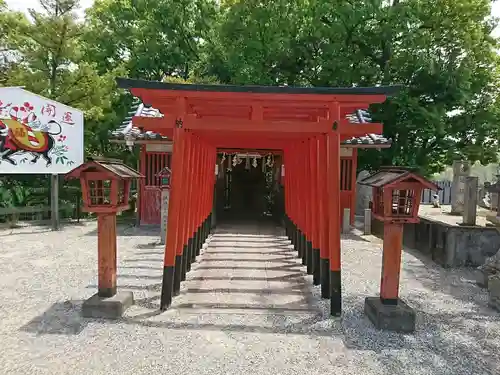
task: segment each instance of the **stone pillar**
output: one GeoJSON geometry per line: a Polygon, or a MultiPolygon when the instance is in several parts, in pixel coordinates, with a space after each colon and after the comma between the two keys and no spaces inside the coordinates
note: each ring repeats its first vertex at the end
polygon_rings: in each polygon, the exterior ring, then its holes
{"type": "Polygon", "coordinates": [[[168,218],[169,194],[171,192],[167,189],[162,189],[161,194],[161,238],[160,243],[165,245],[167,228],[168,218]]]}
{"type": "Polygon", "coordinates": [[[350,233],[350,208],[344,208],[343,213],[342,228],[342,232],[345,233],[350,233]]]}
{"type": "MultiPolygon", "coordinates": [[[[496,254],[490,257],[486,258],[485,263],[477,268],[478,272],[477,277],[477,284],[482,287],[489,289],[489,279],[496,277],[500,277],[500,249],[496,254]]],[[[500,298],[500,288],[498,291],[498,295],[500,298]]],[[[492,291],[495,293],[497,291],[492,291]]]]}
{"type": "Polygon", "coordinates": [[[368,208],[364,210],[364,233],[365,235],[369,235],[371,234],[371,230],[372,214],[371,209],[368,209],[368,208]]]}
{"type": "Polygon", "coordinates": [[[477,195],[478,187],[478,177],[465,177],[464,201],[463,220],[463,225],[476,226],[477,206],[477,201],[478,193],[477,195]]]}
{"type": "MultiPolygon", "coordinates": [[[[365,185],[361,185],[357,183],[356,190],[356,212],[355,210],[356,215],[364,215],[364,210],[369,208],[369,203],[372,198],[372,187],[367,186],[365,185]]],[[[358,174],[357,181],[361,181],[370,175],[370,172],[363,170],[358,174]]]]}
{"type": "Polygon", "coordinates": [[[498,209],[498,202],[499,194],[495,192],[490,192],[489,195],[490,210],[495,211],[498,209]]]}
{"type": "Polygon", "coordinates": [[[497,275],[490,276],[489,279],[488,283],[489,299],[489,303],[490,307],[494,308],[495,310],[500,311],[500,274],[495,274],[497,275]]]}
{"type": "Polygon", "coordinates": [[[466,161],[455,161],[453,164],[453,179],[451,191],[451,214],[456,215],[462,215],[464,210],[464,201],[465,177],[468,177],[470,174],[470,164],[466,161]]]}

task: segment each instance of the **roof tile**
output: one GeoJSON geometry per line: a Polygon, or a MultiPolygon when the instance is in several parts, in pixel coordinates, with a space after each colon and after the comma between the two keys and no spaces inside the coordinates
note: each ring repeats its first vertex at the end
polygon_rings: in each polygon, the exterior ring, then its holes
{"type": "MultiPolygon", "coordinates": [[[[127,134],[138,140],[167,140],[168,138],[156,133],[149,131],[143,132],[132,124],[132,116],[151,117],[161,117],[162,115],[158,110],[151,107],[146,106],[138,100],[138,101],[134,103],[129,114],[119,126],[114,130],[110,132],[110,138],[116,140],[124,140],[127,134]]],[[[379,134],[367,134],[366,136],[354,137],[341,142],[344,145],[357,146],[382,146],[389,147],[393,141],[379,134]]],[[[364,123],[371,122],[371,113],[365,110],[358,110],[353,113],[346,116],[352,123],[364,123]]]]}

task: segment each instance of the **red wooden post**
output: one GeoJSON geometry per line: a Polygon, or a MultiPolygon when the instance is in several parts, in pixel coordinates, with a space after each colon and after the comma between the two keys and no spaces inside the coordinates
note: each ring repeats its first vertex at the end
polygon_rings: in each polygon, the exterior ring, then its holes
{"type": "Polygon", "coordinates": [[[210,184],[209,173],[210,149],[209,145],[205,143],[204,148],[203,173],[203,242],[204,244],[208,236],[209,226],[209,186],[210,184]]]}
{"type": "Polygon", "coordinates": [[[290,148],[286,147],[284,151],[285,165],[285,178],[286,184],[285,193],[286,203],[286,207],[288,230],[288,235],[294,248],[296,247],[295,238],[295,234],[296,230],[294,217],[293,210],[293,184],[292,180],[293,176],[293,168],[292,159],[290,151],[290,148]]]}
{"type": "Polygon", "coordinates": [[[205,143],[204,146],[203,176],[203,244],[208,237],[210,228],[210,207],[209,209],[210,201],[210,193],[211,177],[209,172],[214,172],[210,170],[210,153],[211,149],[210,145],[205,143]]]}
{"type": "MultiPolygon", "coordinates": [[[[339,316],[342,310],[341,281],[341,248],[340,225],[339,221],[340,217],[340,140],[339,133],[334,129],[328,135],[328,180],[329,184],[328,188],[329,198],[329,243],[330,265],[330,302],[331,300],[330,312],[332,316],[339,316]]],[[[339,106],[336,102],[330,109],[330,118],[335,127],[339,120],[339,106]]]]}
{"type": "Polygon", "coordinates": [[[160,307],[161,310],[165,310],[171,305],[173,294],[175,266],[176,260],[178,235],[180,211],[181,207],[180,202],[182,194],[182,171],[183,165],[184,143],[185,130],[177,127],[174,131],[174,135],[172,161],[171,192],[170,190],[167,230],[167,235],[165,249],[164,266],[160,307]]]}
{"type": "Polygon", "coordinates": [[[200,246],[201,248],[199,232],[200,218],[201,214],[200,213],[201,191],[200,192],[201,183],[200,176],[201,172],[202,154],[202,146],[199,138],[195,137],[194,139],[196,151],[195,158],[195,170],[193,178],[194,189],[193,200],[193,212],[192,229],[191,233],[192,243],[191,262],[195,262],[197,254],[199,256],[200,246]]]}
{"type": "Polygon", "coordinates": [[[193,134],[187,130],[187,148],[186,152],[187,156],[185,171],[185,177],[183,186],[184,188],[184,208],[182,217],[183,223],[183,236],[182,259],[182,264],[181,281],[186,280],[186,274],[190,269],[191,262],[190,245],[190,226],[193,203],[193,179],[195,166],[194,162],[195,152],[195,145],[193,141],[193,134]]]}
{"type": "Polygon", "coordinates": [[[290,199],[291,188],[290,185],[290,177],[289,170],[290,166],[289,161],[289,157],[287,149],[283,149],[283,163],[285,170],[284,182],[284,186],[285,216],[285,220],[286,232],[287,236],[291,241],[293,245],[292,228],[291,220],[290,199]]]}
{"type": "Polygon", "coordinates": [[[305,265],[306,242],[305,213],[306,213],[305,208],[304,185],[304,165],[300,161],[298,155],[303,155],[304,151],[304,142],[302,141],[299,145],[297,149],[297,157],[296,161],[297,175],[297,188],[298,218],[300,231],[299,233],[300,237],[298,250],[298,254],[301,259],[302,257],[302,264],[305,265]]]}
{"type": "Polygon", "coordinates": [[[319,207],[320,203],[319,198],[319,182],[318,157],[318,138],[315,137],[311,139],[310,156],[311,186],[312,194],[311,193],[312,207],[312,246],[313,244],[312,258],[313,285],[320,285],[320,235],[319,212],[319,207]]]}
{"type": "Polygon", "coordinates": [[[304,180],[304,187],[305,209],[305,218],[306,244],[306,251],[305,255],[307,274],[312,275],[312,254],[313,250],[312,239],[312,198],[311,196],[312,192],[311,185],[312,174],[310,168],[311,163],[310,158],[311,139],[306,139],[304,146],[303,160],[304,180]]]}
{"type": "Polygon", "coordinates": [[[111,297],[115,295],[117,287],[116,281],[117,267],[117,255],[116,232],[116,213],[100,213],[97,218],[98,220],[98,293],[99,297],[111,297]]]}
{"type": "Polygon", "coordinates": [[[297,230],[296,223],[296,219],[294,213],[294,183],[293,179],[294,175],[293,166],[293,159],[290,148],[287,148],[286,153],[286,168],[285,175],[287,179],[288,183],[288,211],[290,230],[291,242],[296,250],[296,234],[297,230]]]}
{"type": "Polygon", "coordinates": [[[197,254],[200,254],[202,248],[205,241],[205,231],[206,227],[205,218],[205,208],[206,190],[205,183],[206,185],[205,174],[206,160],[207,154],[206,143],[200,141],[200,158],[199,181],[199,205],[198,228],[198,247],[197,254]]]}
{"type": "Polygon", "coordinates": [[[385,222],[384,227],[383,255],[382,258],[382,271],[380,291],[380,296],[383,303],[386,304],[396,305],[398,301],[399,289],[399,280],[400,276],[401,260],[403,241],[403,224],[397,223],[385,222]]]}
{"type": "Polygon", "coordinates": [[[217,160],[217,151],[216,147],[211,147],[210,151],[211,159],[210,157],[211,163],[211,164],[210,168],[212,172],[212,176],[211,183],[209,189],[210,204],[209,207],[209,232],[211,232],[212,224],[213,212],[215,203],[214,200],[214,191],[216,182],[215,167],[217,160]]]}
{"type": "Polygon", "coordinates": [[[294,154],[295,182],[295,208],[298,232],[297,233],[297,247],[298,257],[302,259],[302,254],[304,250],[304,238],[303,217],[304,213],[303,206],[303,199],[301,195],[302,191],[302,171],[299,158],[301,153],[302,145],[302,141],[297,143],[296,153],[294,154]]]}
{"type": "MultiPolygon", "coordinates": [[[[186,243],[185,232],[185,223],[186,211],[188,207],[189,198],[186,193],[186,183],[189,179],[190,155],[191,144],[190,139],[190,135],[188,131],[185,131],[184,136],[182,158],[182,168],[177,172],[180,176],[181,184],[180,182],[181,189],[178,197],[179,201],[179,213],[177,217],[177,233],[178,231],[175,250],[176,254],[175,261],[174,282],[173,291],[175,297],[180,293],[180,286],[184,272],[183,259],[184,248],[186,243]]],[[[172,171],[172,174],[177,173],[172,171]]]]}
{"type": "Polygon", "coordinates": [[[328,161],[327,156],[328,137],[325,135],[321,135],[319,141],[318,157],[319,159],[319,172],[320,190],[319,188],[320,197],[317,201],[321,202],[319,215],[320,219],[320,257],[321,293],[322,298],[330,298],[330,274],[329,239],[329,201],[328,186],[329,182],[328,175],[328,161]]]}
{"type": "Polygon", "coordinates": [[[206,143],[200,140],[200,167],[198,171],[199,176],[198,177],[199,183],[198,187],[199,201],[198,226],[198,248],[197,253],[199,255],[205,241],[206,222],[205,222],[206,192],[206,169],[207,147],[206,143]]]}

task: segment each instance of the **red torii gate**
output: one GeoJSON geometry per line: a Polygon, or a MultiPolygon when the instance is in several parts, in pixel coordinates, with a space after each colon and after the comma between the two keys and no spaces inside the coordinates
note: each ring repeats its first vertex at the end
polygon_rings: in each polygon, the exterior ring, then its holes
{"type": "Polygon", "coordinates": [[[321,284],[322,297],[331,299],[331,315],[338,316],[341,312],[341,247],[340,224],[340,138],[382,133],[382,123],[351,123],[345,116],[357,109],[367,109],[371,104],[384,102],[387,96],[399,92],[400,86],[358,88],[314,88],[177,84],[118,78],[119,87],[127,89],[144,103],[158,109],[164,116],[160,118],[133,117],[134,124],[173,139],[172,174],[161,300],[160,306],[163,311],[171,305],[173,296],[179,293],[181,282],[207,236],[210,228],[217,149],[270,149],[283,151],[286,170],[284,181],[285,189],[285,208],[288,234],[314,276],[314,284],[321,284]]]}

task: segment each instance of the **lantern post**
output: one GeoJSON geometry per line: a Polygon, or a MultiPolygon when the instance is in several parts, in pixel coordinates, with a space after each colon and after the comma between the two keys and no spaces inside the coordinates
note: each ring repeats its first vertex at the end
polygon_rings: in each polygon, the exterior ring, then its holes
{"type": "Polygon", "coordinates": [[[365,301],[365,313],[373,324],[379,329],[403,332],[413,332],[415,328],[415,311],[399,298],[399,285],[403,240],[403,225],[407,223],[419,223],[418,214],[421,194],[424,188],[436,191],[439,189],[435,184],[405,168],[399,167],[386,167],[360,181],[360,184],[373,187],[372,217],[384,223],[384,233],[380,293],[380,297],[367,297],[365,301]]]}
{"type": "Polygon", "coordinates": [[[143,178],[141,174],[117,160],[93,158],[68,173],[66,179],[80,178],[83,197],[83,211],[97,213],[98,231],[98,292],[82,304],[82,313],[84,317],[113,319],[121,317],[124,311],[133,304],[133,292],[117,292],[117,251],[116,214],[129,208],[130,187],[132,179],[143,178]]]}

